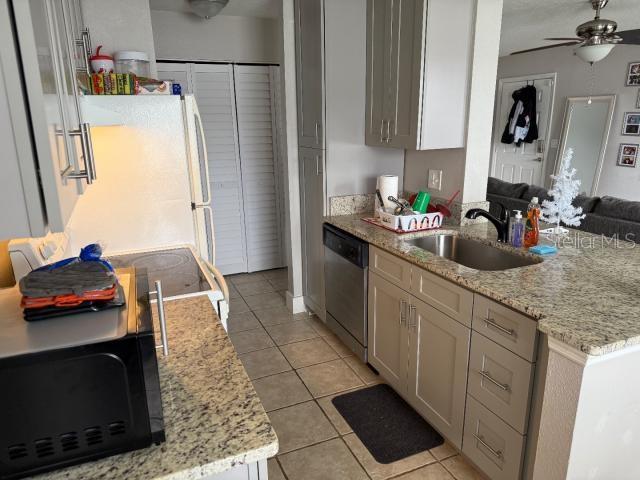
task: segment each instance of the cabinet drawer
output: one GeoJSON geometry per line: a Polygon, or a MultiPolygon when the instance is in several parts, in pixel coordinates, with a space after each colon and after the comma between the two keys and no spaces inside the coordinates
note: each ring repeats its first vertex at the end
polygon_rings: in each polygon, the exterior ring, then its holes
{"type": "Polygon", "coordinates": [[[527,430],[530,398],[534,368],[532,364],[526,361],[492,341],[473,331],[472,337],[469,370],[468,388],[467,392],[520,433],[525,434],[527,430]]]}
{"type": "Polygon", "coordinates": [[[473,320],[472,328],[525,359],[531,361],[535,361],[537,350],[537,322],[531,318],[521,314],[476,293],[474,301],[473,320]]]}
{"type": "Polygon", "coordinates": [[[376,247],[370,246],[370,254],[369,269],[391,282],[409,292],[411,281],[411,264],[399,258],[376,247]]]}
{"type": "Polygon", "coordinates": [[[492,480],[512,480],[520,478],[520,473],[524,450],[525,438],[470,396],[467,396],[467,401],[462,451],[492,480]]]}
{"type": "Polygon", "coordinates": [[[411,286],[411,293],[440,311],[469,327],[471,326],[471,321],[473,305],[473,293],[446,280],[438,276],[415,266],[412,271],[411,286]]]}

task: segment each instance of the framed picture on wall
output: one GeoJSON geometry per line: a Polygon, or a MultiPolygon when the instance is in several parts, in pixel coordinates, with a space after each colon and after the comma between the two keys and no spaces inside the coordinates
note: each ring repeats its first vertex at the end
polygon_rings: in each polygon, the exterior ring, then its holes
{"type": "Polygon", "coordinates": [[[640,62],[631,62],[629,65],[626,86],[640,86],[640,62]]]}
{"type": "Polygon", "coordinates": [[[638,150],[640,147],[640,145],[636,144],[621,144],[619,150],[617,165],[627,167],[635,167],[638,155],[638,150]]]}
{"type": "Polygon", "coordinates": [[[640,136],[640,112],[626,112],[624,115],[622,134],[625,135],[631,135],[640,136]]]}

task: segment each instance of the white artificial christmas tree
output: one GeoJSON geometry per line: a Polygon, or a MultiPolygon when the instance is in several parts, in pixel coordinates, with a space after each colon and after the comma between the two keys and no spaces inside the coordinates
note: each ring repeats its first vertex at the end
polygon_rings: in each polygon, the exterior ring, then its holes
{"type": "Polygon", "coordinates": [[[544,233],[561,234],[567,233],[567,230],[559,225],[563,223],[568,226],[579,226],[582,220],[585,216],[581,207],[575,207],[572,202],[579,192],[580,180],[574,177],[577,173],[576,169],[571,167],[571,163],[573,156],[573,149],[569,148],[563,156],[558,174],[550,176],[554,181],[553,188],[548,192],[554,199],[543,201],[541,207],[541,220],[548,223],[555,223],[556,227],[544,231],[544,233]]]}

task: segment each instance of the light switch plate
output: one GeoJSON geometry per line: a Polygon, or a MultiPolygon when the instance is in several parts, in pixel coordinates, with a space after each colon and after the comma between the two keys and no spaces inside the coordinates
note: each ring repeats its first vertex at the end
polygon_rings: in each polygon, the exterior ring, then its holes
{"type": "Polygon", "coordinates": [[[431,190],[441,190],[442,182],[442,170],[436,170],[428,169],[428,188],[431,190]]]}

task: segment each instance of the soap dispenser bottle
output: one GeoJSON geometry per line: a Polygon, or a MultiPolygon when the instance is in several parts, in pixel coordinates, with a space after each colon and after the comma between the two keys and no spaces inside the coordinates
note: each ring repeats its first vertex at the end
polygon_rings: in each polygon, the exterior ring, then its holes
{"type": "Polygon", "coordinates": [[[522,212],[519,210],[515,210],[515,219],[512,224],[511,241],[512,246],[519,248],[523,246],[524,226],[522,212]]]}
{"type": "Polygon", "coordinates": [[[528,207],[524,233],[524,247],[529,248],[537,245],[539,240],[539,218],[541,213],[539,204],[538,197],[533,197],[528,207]]]}

